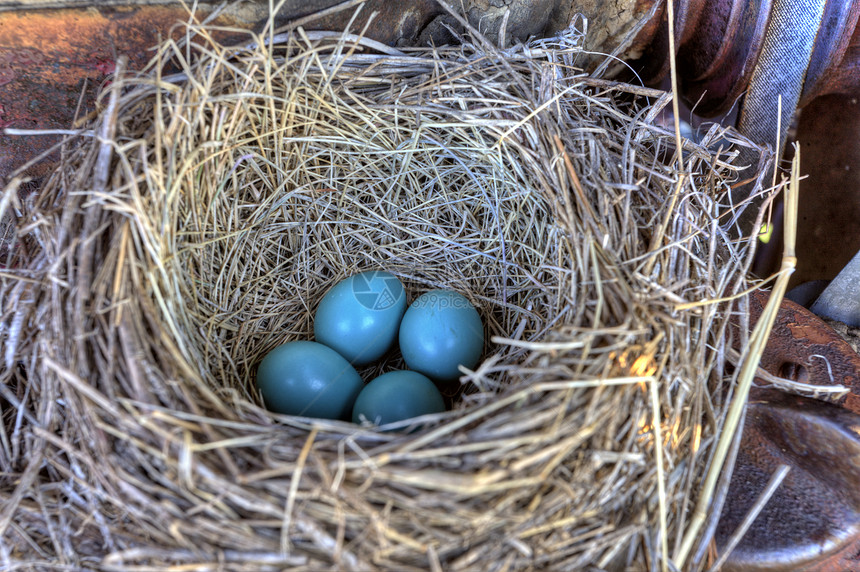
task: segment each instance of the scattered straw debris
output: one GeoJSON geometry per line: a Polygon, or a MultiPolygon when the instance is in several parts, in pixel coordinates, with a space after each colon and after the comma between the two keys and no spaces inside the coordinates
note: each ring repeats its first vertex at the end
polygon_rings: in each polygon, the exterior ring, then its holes
{"type": "MultiPolygon", "coordinates": [[[[218,45],[204,27],[190,26],[184,44],[164,43],[146,74],[119,73],[104,95],[102,115],[67,144],[62,163],[31,203],[15,206],[15,232],[24,247],[10,254],[0,285],[0,337],[3,347],[0,393],[0,560],[6,568],[40,568],[43,562],[97,570],[209,569],[480,570],[657,570],[682,540],[727,407],[732,379],[726,360],[731,303],[692,304],[731,296],[748,288],[749,242],[732,242],[720,221],[736,171],[730,160],[747,141],[718,127],[684,149],[684,177],[671,165],[675,140],[653,121],[671,99],[664,93],[585,76],[577,68],[581,38],[573,34],[499,52],[489,46],[396,50],[355,37],[304,32],[252,39],[245,48],[218,45]],[[477,305],[488,331],[485,360],[446,393],[455,405],[415,433],[381,433],[344,423],[269,415],[253,386],[255,366],[267,351],[288,340],[311,337],[311,313],[328,287],[354,271],[384,268],[402,278],[412,296],[435,287],[455,288],[477,305]]],[[[689,569],[706,566],[706,526],[689,569]]]]}

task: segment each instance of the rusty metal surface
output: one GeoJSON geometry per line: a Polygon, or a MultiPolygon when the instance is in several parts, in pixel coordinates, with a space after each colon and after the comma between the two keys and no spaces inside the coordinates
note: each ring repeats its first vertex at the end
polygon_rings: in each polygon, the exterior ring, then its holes
{"type": "MultiPolygon", "coordinates": [[[[783,300],[778,316],[759,365],[771,374],[817,385],[844,385],[852,391],[834,403],[860,415],[860,356],[828,324],[805,308],[789,300],[783,300]]],[[[756,323],[767,300],[767,293],[757,290],[750,298],[751,322],[756,323]]],[[[751,393],[751,401],[757,398],[755,388],[751,393]]]]}
{"type": "MultiPolygon", "coordinates": [[[[753,70],[758,62],[766,29],[773,9],[773,0],[683,0],[676,3],[676,47],[680,90],[685,102],[701,116],[712,117],[726,113],[747,89],[753,70]]],[[[823,20],[817,35],[800,104],[801,108],[823,94],[856,92],[860,86],[860,31],[857,25],[860,18],[860,2],[853,0],[827,0],[823,20]]],[[[642,54],[631,64],[646,83],[657,84],[668,72],[668,29],[665,9],[658,14],[661,24],[657,32],[644,30],[633,44],[642,47],[642,54]]]]}
{"type": "Polygon", "coordinates": [[[690,105],[695,107],[697,113],[704,116],[713,116],[727,111],[746,87],[762,46],[764,31],[768,23],[771,4],[770,0],[724,0],[717,2],[709,2],[708,7],[687,44],[681,46],[678,55],[679,75],[685,100],[690,105]]]}
{"type": "Polygon", "coordinates": [[[829,20],[829,25],[822,28],[822,48],[819,53],[813,52],[813,64],[809,71],[808,87],[800,104],[804,106],[818,96],[836,93],[848,94],[855,93],[860,89],[860,25],[860,5],[855,1],[841,3],[846,6],[829,20]]]}
{"type": "Polygon", "coordinates": [[[798,264],[793,283],[819,279],[832,279],[860,249],[860,137],[860,92],[852,95],[829,95],[816,100],[801,112],[796,138],[802,146],[802,169],[810,175],[801,187],[797,244],[798,264]]]}
{"type": "MultiPolygon", "coordinates": [[[[685,103],[700,116],[712,117],[726,113],[745,90],[760,52],[772,5],[772,0],[684,0],[676,3],[675,41],[677,57],[679,88],[685,103]]],[[[661,26],[653,36],[644,38],[648,43],[643,52],[631,65],[646,83],[656,84],[668,74],[669,68],[667,11],[663,9],[659,15],[661,26]]]]}
{"type": "MultiPolygon", "coordinates": [[[[787,572],[791,571],[830,572],[860,569],[860,476],[860,357],[830,326],[801,306],[785,299],[782,304],[760,364],[770,374],[816,385],[844,384],[852,393],[834,403],[790,395],[777,390],[760,387],[752,389],[739,452],[727,497],[715,536],[718,548],[722,549],[766,486],[768,480],[781,464],[791,467],[788,475],[732,553],[724,570],[737,571],[787,572]]],[[[768,292],[756,291],[750,298],[751,328],[759,318],[768,298],[768,292]]]]}
{"type": "Polygon", "coordinates": [[[857,548],[860,537],[860,488],[857,483],[860,472],[860,436],[858,432],[859,416],[845,409],[815,400],[778,393],[766,399],[752,400],[748,408],[743,437],[725,507],[717,531],[717,538],[724,541],[734,532],[765,487],[768,480],[781,464],[789,465],[790,471],[733,552],[723,571],[805,572],[829,572],[857,570],[860,562],[852,552],[857,548]]]}
{"type": "MultiPolygon", "coordinates": [[[[188,12],[179,5],[23,12],[0,12],[0,128],[43,129],[69,129],[77,112],[80,117],[94,110],[94,96],[99,85],[112,72],[115,58],[122,53],[128,57],[131,69],[141,69],[153,55],[151,48],[170,33],[177,23],[188,20],[188,12]]],[[[59,137],[29,137],[9,136],[0,132],[0,181],[6,179],[10,173],[59,141],[59,137]]],[[[226,25],[249,25],[226,15],[215,22],[226,25]]],[[[41,166],[32,169],[29,174],[37,178],[50,162],[43,162],[41,166]]]]}
{"type": "Polygon", "coordinates": [[[800,103],[801,108],[819,96],[829,93],[849,93],[856,90],[860,83],[860,75],[851,72],[850,68],[860,63],[855,52],[860,38],[857,34],[857,24],[860,17],[860,6],[857,2],[837,1],[829,1],[826,5],[823,22],[812,54],[806,77],[806,85],[800,103]]]}

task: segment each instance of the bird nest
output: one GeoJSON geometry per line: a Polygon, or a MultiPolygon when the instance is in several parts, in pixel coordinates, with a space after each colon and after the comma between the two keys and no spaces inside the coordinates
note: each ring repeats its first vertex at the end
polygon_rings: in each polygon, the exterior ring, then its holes
{"type": "MultiPolygon", "coordinates": [[[[681,164],[675,138],[657,121],[672,98],[665,93],[588,76],[578,68],[582,36],[574,33],[501,51],[476,40],[454,47],[395,50],[356,35],[306,32],[266,33],[229,46],[214,41],[207,26],[189,24],[182,42],[166,41],[144,73],[116,72],[89,124],[68,138],[60,164],[36,195],[20,201],[12,183],[3,195],[2,210],[13,214],[16,245],[3,260],[0,325],[3,366],[0,370],[0,558],[6,566],[38,569],[46,563],[98,570],[207,569],[406,570],[648,569],[671,558],[686,534],[731,396],[733,369],[727,361],[734,296],[746,290],[752,243],[728,234],[731,186],[738,177],[731,160],[747,140],[716,125],[698,142],[684,140],[681,164]],[[487,334],[482,362],[444,390],[451,407],[409,431],[386,431],[340,422],[268,413],[255,387],[255,367],[269,350],[289,340],[312,338],[312,314],[328,287],[352,273],[384,268],[401,279],[411,297],[440,286],[465,294],[480,312],[487,334]]],[[[705,567],[713,528],[703,527],[686,568],[705,567]]],[[[397,354],[360,371],[365,379],[401,364],[397,354]]]]}

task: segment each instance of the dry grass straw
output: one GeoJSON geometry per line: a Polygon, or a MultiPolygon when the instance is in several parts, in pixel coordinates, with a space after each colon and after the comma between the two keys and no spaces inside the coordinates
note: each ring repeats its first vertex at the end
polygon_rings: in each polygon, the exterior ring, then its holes
{"type": "MultiPolygon", "coordinates": [[[[675,149],[672,136],[654,123],[671,98],[663,93],[587,77],[577,71],[581,37],[574,34],[499,52],[487,46],[396,51],[359,38],[301,32],[256,40],[243,50],[211,41],[206,27],[190,26],[184,43],[165,42],[147,74],[120,73],[106,91],[99,120],[66,147],[61,165],[32,203],[19,205],[10,186],[5,195],[23,248],[10,255],[0,286],[3,351],[0,440],[0,560],[7,568],[38,568],[42,562],[101,570],[183,569],[508,570],[660,569],[683,540],[732,397],[730,320],[743,301],[678,307],[684,303],[729,299],[748,288],[749,242],[732,242],[721,219],[736,172],[730,158],[747,141],[715,127],[700,145],[685,140],[684,173],[667,164],[675,149]],[[357,271],[382,267],[400,276],[413,296],[433,287],[455,288],[479,307],[489,336],[483,363],[449,392],[457,405],[411,433],[378,431],[342,423],[271,415],[262,408],[253,383],[255,366],[267,351],[288,340],[311,336],[314,307],[333,282],[357,271]],[[707,147],[726,136],[732,151],[720,154],[707,147]],[[158,70],[169,60],[180,72],[164,77],[158,70]]],[[[686,569],[703,568],[710,539],[707,526],[686,569]]]]}

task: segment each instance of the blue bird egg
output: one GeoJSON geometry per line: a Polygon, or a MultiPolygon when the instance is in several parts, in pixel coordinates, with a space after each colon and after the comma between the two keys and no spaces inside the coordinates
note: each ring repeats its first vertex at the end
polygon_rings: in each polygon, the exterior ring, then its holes
{"type": "Polygon", "coordinates": [[[317,418],[349,420],[354,403],[363,386],[363,381],[354,368],[339,354],[327,346],[312,341],[294,341],[278,346],[268,353],[258,366],[256,380],[267,408],[277,413],[317,418]]]}
{"type": "Polygon", "coordinates": [[[314,336],[317,341],[335,350],[355,366],[367,365],[383,356],[392,346],[397,338],[400,322],[406,309],[406,295],[401,282],[389,272],[375,270],[360,273],[340,281],[327,292],[319,304],[314,320],[314,336]]]}
{"type": "Polygon", "coordinates": [[[398,370],[380,375],[365,386],[356,399],[352,416],[353,422],[360,423],[364,419],[380,425],[410,419],[417,416],[446,411],[443,398],[436,386],[425,376],[412,371],[398,370]]]}
{"type": "Polygon", "coordinates": [[[458,369],[459,364],[471,369],[477,365],[483,349],[484,333],[481,319],[477,311],[463,295],[449,290],[433,290],[422,295],[413,302],[406,311],[400,325],[399,342],[401,353],[408,367],[438,382],[448,382],[456,380],[461,375],[458,369]]]}

